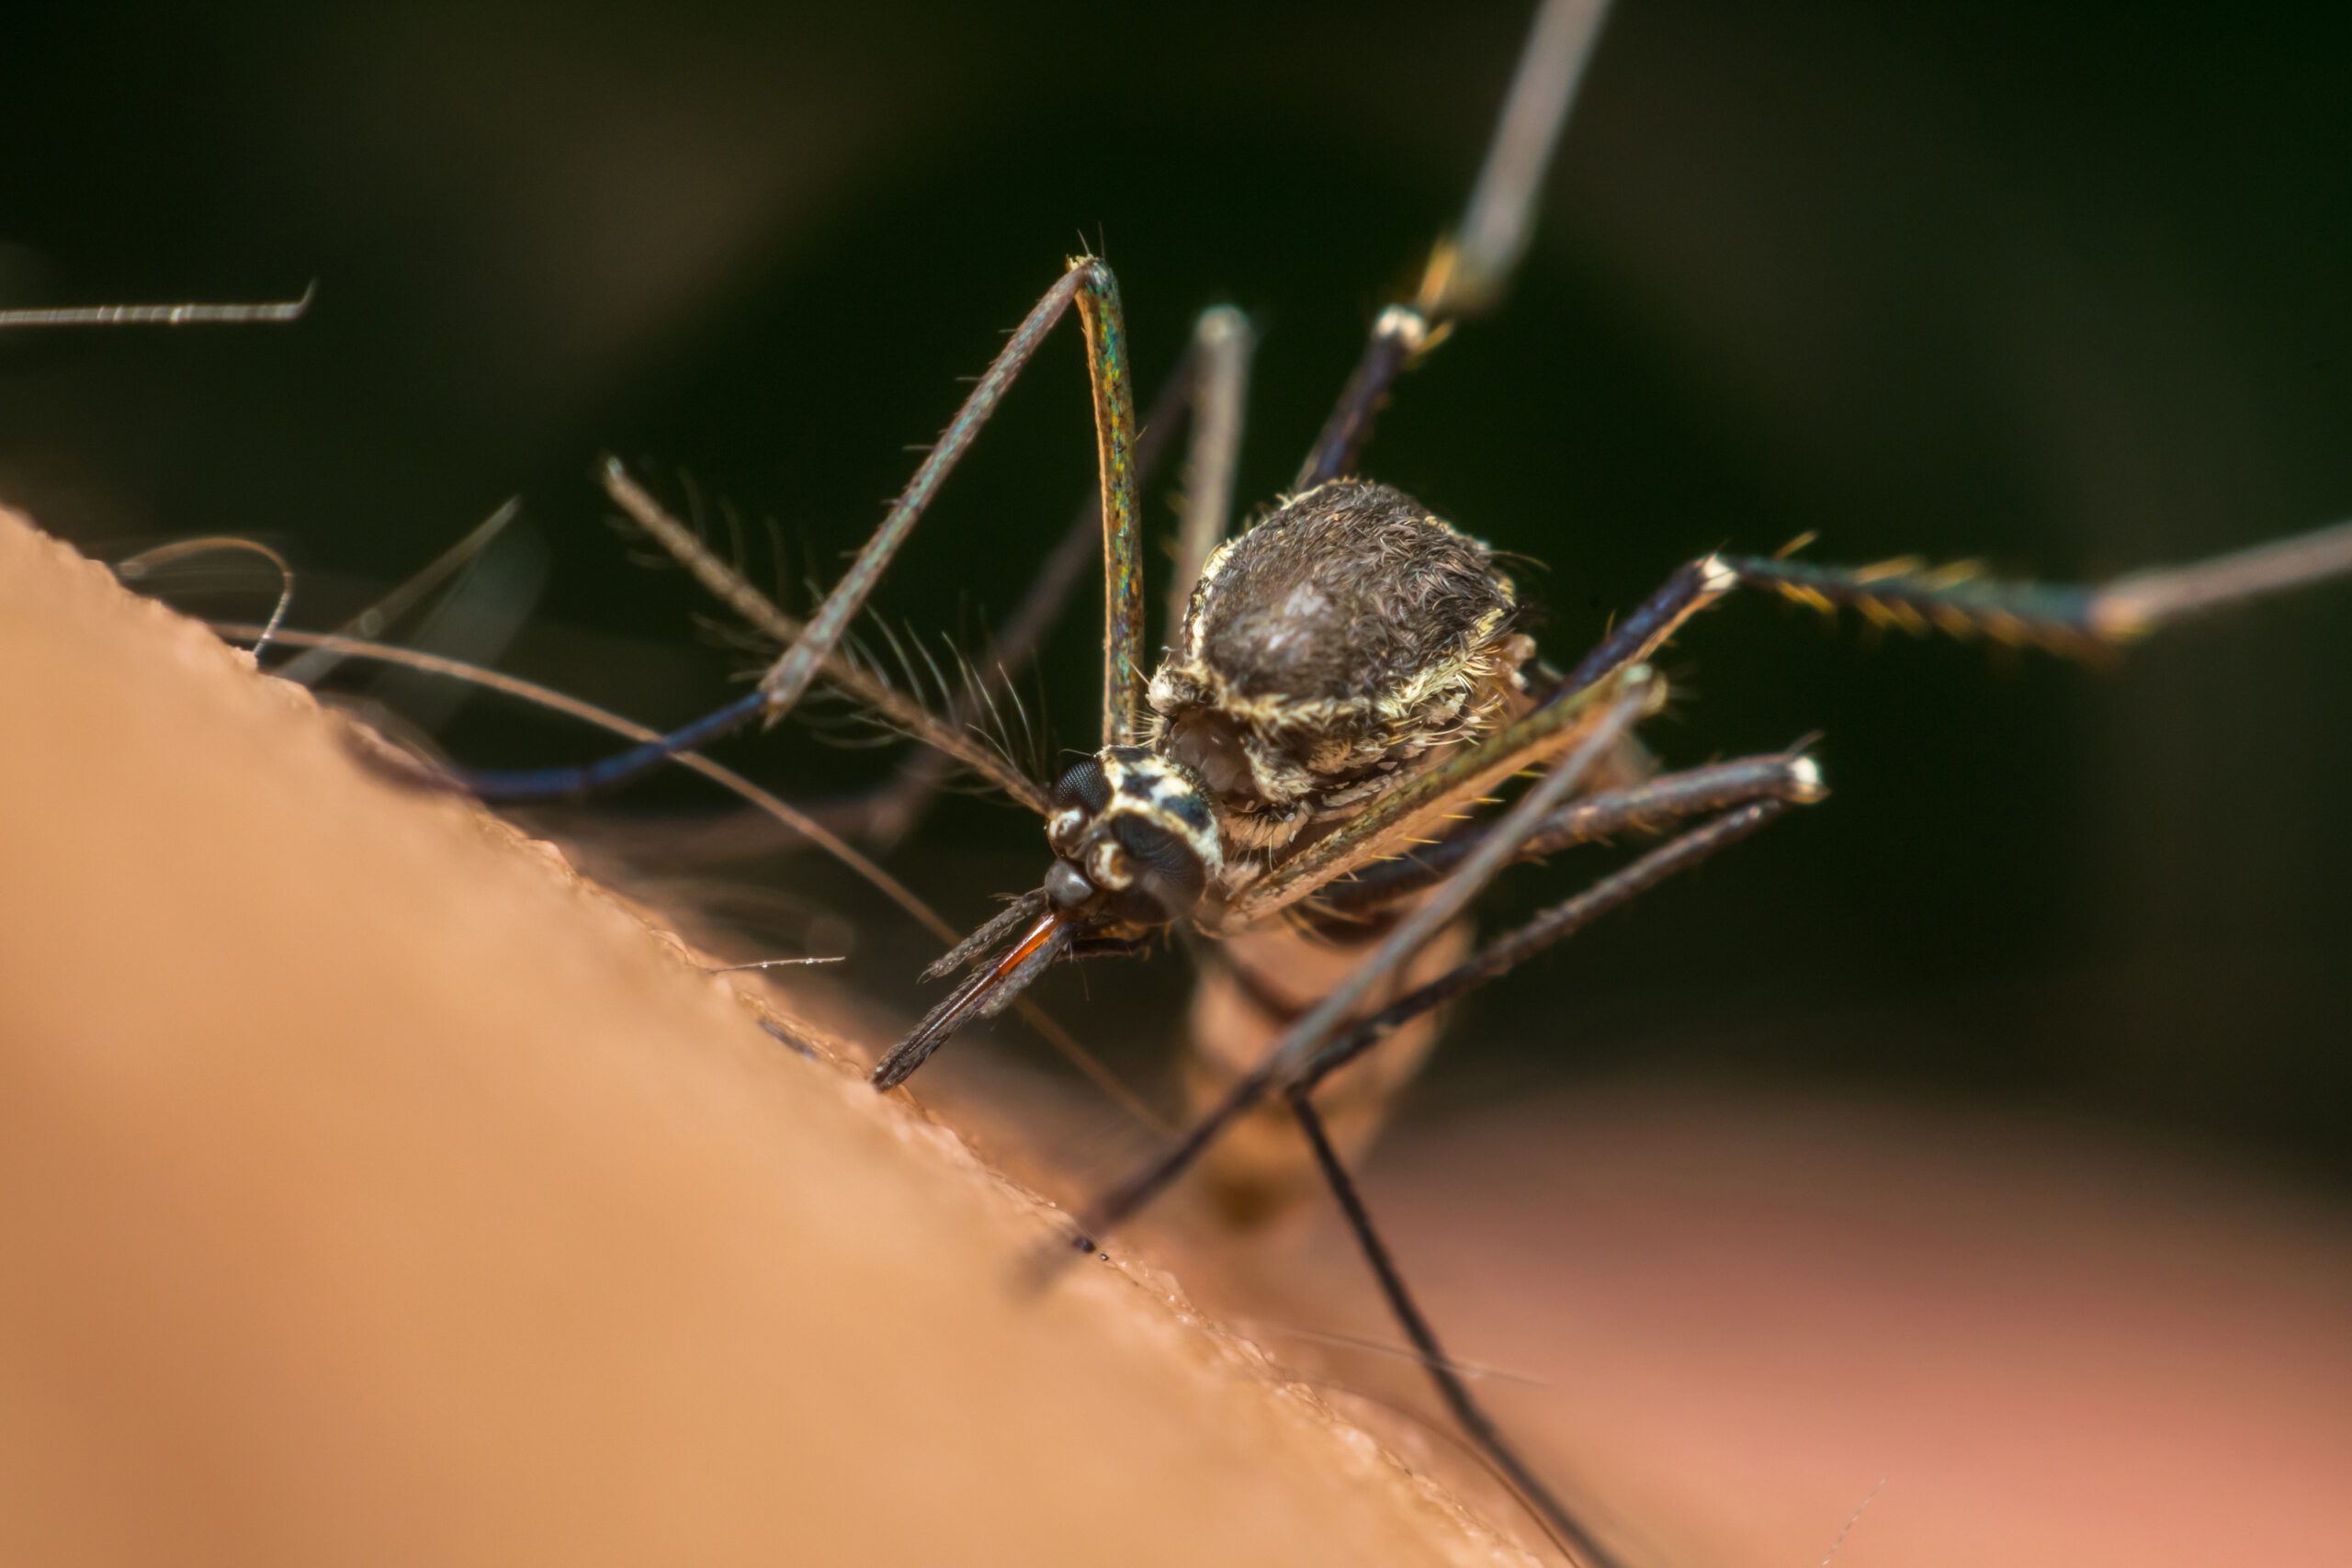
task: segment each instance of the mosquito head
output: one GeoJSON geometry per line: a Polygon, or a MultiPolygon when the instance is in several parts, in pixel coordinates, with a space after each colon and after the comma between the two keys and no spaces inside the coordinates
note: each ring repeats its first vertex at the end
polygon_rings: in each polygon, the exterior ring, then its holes
{"type": "MultiPolygon", "coordinates": [[[[1458,533],[1405,493],[1386,486],[1343,479],[1302,493],[1214,555],[1193,592],[1180,636],[1149,686],[1157,750],[1204,782],[1226,813],[1282,818],[1296,825],[1361,805],[1422,752],[1485,728],[1511,698],[1513,674],[1533,649],[1511,626],[1518,610],[1511,584],[1483,545],[1458,533]]],[[[1246,820],[1227,824],[1241,842],[1257,841],[1246,820]]]]}
{"type": "Polygon", "coordinates": [[[1057,857],[1043,886],[1054,908],[1106,928],[1155,927],[1188,916],[1222,870],[1222,849],[1207,792],[1185,768],[1143,747],[1114,746],[1072,766],[1056,785],[1048,802],[1047,836],[1057,857]]]}
{"type": "Polygon", "coordinates": [[[1114,746],[1070,767],[1048,796],[1047,832],[1057,857],[1041,887],[1014,901],[932,965],[924,976],[934,980],[968,966],[972,972],[876,1066],[870,1081],[884,1089],[901,1083],[966,1022],[995,1016],[1014,1001],[1041,973],[1063,958],[1136,942],[1191,913],[1224,868],[1221,842],[1207,793],[1183,768],[1144,748],[1114,746]]]}

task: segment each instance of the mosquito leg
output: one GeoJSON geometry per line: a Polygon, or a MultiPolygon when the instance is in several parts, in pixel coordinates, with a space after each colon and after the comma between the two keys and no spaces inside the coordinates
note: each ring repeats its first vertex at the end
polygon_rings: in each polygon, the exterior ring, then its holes
{"type": "MultiPolygon", "coordinates": [[[[787,614],[707,547],[694,530],[674,517],[614,458],[607,457],[600,466],[598,478],[608,497],[650,536],[692,573],[706,590],[750,625],[780,642],[792,643],[806,634],[806,624],[787,614]]],[[[923,742],[930,751],[972,770],[1032,811],[1044,812],[1045,795],[1035,784],[967,733],[966,724],[936,716],[922,703],[837,652],[823,667],[823,679],[860,700],[891,724],[923,742]]]]}
{"type": "MultiPolygon", "coordinates": [[[[1624,831],[1655,829],[1673,822],[1768,798],[1811,805],[1826,795],[1818,763],[1797,749],[1786,753],[1748,758],[1658,776],[1641,784],[1577,799],[1557,809],[1521,851],[1518,859],[1535,860],[1581,843],[1604,840],[1624,831]]],[[[1310,908],[1315,914],[1363,920],[1443,879],[1482,841],[1489,829],[1482,825],[1392,860],[1380,862],[1323,888],[1310,908]]]]}
{"type": "Polygon", "coordinates": [[[141,581],[163,567],[198,555],[232,552],[257,555],[268,562],[278,574],[280,588],[271,615],[250,650],[257,660],[282,626],[293,600],[297,581],[291,565],[279,552],[258,541],[232,536],[216,536],[171,542],[116,562],[113,569],[118,578],[126,582],[141,581]]]}
{"type": "Polygon", "coordinates": [[[2169,622],[2352,571],[2352,521],[2180,567],[2141,570],[2094,592],[2089,617],[2099,634],[2114,641],[2136,637],[2169,622]]]}
{"type": "MultiPolygon", "coordinates": [[[[521,513],[521,497],[512,497],[426,567],[360,612],[338,629],[340,635],[367,640],[380,637],[398,618],[439,586],[467,567],[501,536],[507,526],[521,513]]],[[[315,684],[336,668],[340,657],[320,649],[312,649],[281,665],[272,672],[279,678],[306,685],[315,684]]]]}
{"type": "Polygon", "coordinates": [[[294,321],[303,317],[315,297],[317,285],[314,279],[297,299],[256,304],[184,304],[144,306],[127,305],[0,310],[0,330],[22,328],[135,325],[243,324],[294,321]]]}
{"type": "MultiPolygon", "coordinates": [[[[1133,1215],[1190,1168],[1219,1134],[1276,1089],[1296,1085],[1309,1090],[1408,1021],[1501,976],[1521,962],[1768,823],[1790,808],[1789,801],[1770,799],[1750,803],[1677,838],[1482,949],[1463,964],[1351,1024],[1340,1016],[1318,1025],[1324,1006],[1300,1020],[1258,1068],[1235,1083],[1224,1100],[1200,1118],[1170,1150],[1104,1197],[1088,1213],[1076,1243],[1085,1251],[1094,1237],[1133,1215]]],[[[1396,939],[1394,933],[1358,972],[1379,972],[1396,939]]]]}
{"type": "Polygon", "coordinates": [[[1237,466],[1243,433],[1250,367],[1255,336],[1245,314],[1230,306],[1204,310],[1196,325],[1193,347],[1201,369],[1193,408],[1192,440],[1185,478],[1183,513],[1167,604],[1165,640],[1174,642],[1210,554],[1224,540],[1231,516],[1237,466]]]}
{"type": "MultiPolygon", "coordinates": [[[[336,633],[288,630],[276,631],[277,639],[290,646],[323,651],[338,661],[356,659],[382,662],[475,685],[578,720],[630,739],[650,740],[656,733],[619,716],[553,689],[457,660],[336,633]]],[[[955,944],[959,934],[910,890],[854,848],[802,812],[728,769],[695,751],[677,753],[678,763],[707,777],[778,821],[797,836],[818,845],[944,941],[955,944]]],[[[272,628],[243,623],[210,621],[206,624],[223,637],[252,642],[272,628]]],[[[443,788],[453,787],[438,772],[422,773],[419,782],[443,788]]]]}
{"type": "Polygon", "coordinates": [[[1608,0],[1547,0],[1539,9],[1467,209],[1459,227],[1439,249],[1423,278],[1419,304],[1430,318],[1441,320],[1482,311],[1498,300],[1527,248],[1546,175],[1607,11],[1608,0]]]}
{"type": "Polygon", "coordinates": [[[1361,963],[1290,1029],[1259,1066],[1235,1082],[1222,1101],[1201,1118],[1172,1151],[1108,1194],[1089,1213],[1090,1235],[1109,1229],[1137,1211],[1178,1176],[1222,1129],[1288,1082],[1334,1037],[1375,986],[1453,921],[1637,721],[1654,711],[1663,694],[1663,684],[1643,669],[1623,673],[1599,720],[1583,734],[1578,744],[1505,814],[1491,836],[1366,954],[1361,963]]]}
{"type": "MultiPolygon", "coordinates": [[[[1252,1070],[1330,986],[1344,978],[1428,890],[1452,874],[1488,834],[1490,818],[1425,849],[1375,863],[1297,906],[1299,919],[1263,921],[1207,948],[1191,1007],[1191,1046],[1184,1058],[1185,1101],[1195,1114],[1220,1104],[1236,1080],[1252,1070]]],[[[1578,798],[1556,809],[1516,858],[1523,860],[1629,829],[1647,830],[1763,799],[1815,800],[1824,797],[1816,763],[1792,750],[1672,774],[1578,798]]],[[[1246,1228],[1289,1206],[1315,1179],[1282,1105],[1268,1102],[1236,1119],[1201,1156],[1195,1188],[1228,1223],[1246,1228]]],[[[1418,1074],[1439,1038],[1442,1009],[1432,1004],[1408,1008],[1380,1028],[1374,1048],[1351,1048],[1346,1069],[1318,1081],[1317,1101],[1328,1132],[1345,1160],[1358,1160],[1385,1122],[1397,1093],[1418,1074]]],[[[1471,956],[1474,945],[1468,921],[1456,921],[1387,975],[1340,1027],[1343,1036],[1418,988],[1443,978],[1471,956]]]]}
{"type": "MultiPolygon", "coordinates": [[[[1099,492],[1080,504],[1063,537],[1049,555],[988,655],[994,679],[1005,684],[1032,661],[1039,646],[1056,624],[1084,571],[1100,553],[1102,513],[1099,492]]],[[[858,834],[887,848],[913,829],[947,776],[953,763],[935,749],[922,749],[907,761],[896,780],[862,803],[858,834]]],[[[1192,401],[1199,371],[1195,348],[1191,344],[1153,400],[1136,436],[1134,461],[1138,491],[1160,468],[1180,416],[1192,401]]],[[[989,694],[987,687],[959,693],[946,721],[960,733],[978,718],[989,694]]]]}
{"type": "Polygon", "coordinates": [[[1564,679],[1547,703],[1560,701],[1605,677],[1611,671],[1648,657],[1690,616],[1708,607],[1738,584],[1739,579],[1721,558],[1711,555],[1685,564],[1634,612],[1615,626],[1564,679]]]}
{"type": "MultiPolygon", "coordinates": [[[[979,717],[996,691],[1004,689],[1030,664],[1045,637],[1058,619],[1070,593],[1100,551],[1101,513],[1099,497],[1090,497],[1043,565],[998,641],[989,649],[982,685],[957,694],[944,722],[960,736],[979,717]]],[[[919,824],[959,761],[936,746],[924,745],[909,754],[891,782],[846,804],[846,829],[884,850],[894,846],[919,824]]],[[[1161,425],[1160,412],[1156,406],[1138,437],[1136,465],[1139,486],[1157,468],[1164,439],[1155,442],[1154,432],[1161,425]]]]}
{"type": "Polygon", "coordinates": [[[1103,716],[1105,744],[1125,740],[1135,732],[1140,686],[1138,659],[1142,638],[1142,590],[1132,458],[1135,423],[1123,317],[1114,276],[1099,258],[1080,257],[1035,306],[984,374],[868,542],[810,618],[805,633],[763,676],[757,691],[653,743],[582,768],[473,774],[469,781],[484,798],[514,799],[575,794],[616,784],[662,762],[668,756],[741,728],[756,717],[772,724],[791,709],[822,671],[899,548],[1053,325],[1075,301],[1084,324],[1094,409],[1103,520],[1107,603],[1103,716]]]}
{"type": "MultiPolygon", "coordinates": [[[[288,630],[277,633],[278,639],[293,646],[324,649],[340,659],[360,658],[395,664],[465,682],[561,713],[629,739],[651,739],[652,731],[571,696],[500,672],[430,654],[335,635],[288,630]]],[[[694,751],[677,754],[678,763],[707,777],[782,823],[787,830],[826,851],[951,947],[958,942],[958,933],[908,888],[819,822],[729,769],[694,751]]],[[[1166,1132],[1162,1120],[1030,998],[1019,996],[1012,1003],[1036,1033],[1146,1128],[1166,1132]]],[[[207,623],[222,637],[253,641],[268,627],[215,621],[207,623]]],[[[435,773],[420,777],[421,784],[448,787],[447,778],[435,773]]]]}
{"type": "Polygon", "coordinates": [[[847,629],[935,492],[1045,334],[1074,299],[1081,313],[1094,397],[1099,472],[1105,535],[1106,610],[1102,736],[1104,746],[1125,742],[1136,733],[1141,677],[1142,587],[1132,450],[1135,423],[1124,319],[1114,276],[1098,258],[1080,258],[1032,311],[982,378],[883,523],[811,618],[807,634],[763,677],[763,717],[771,723],[797,703],[847,629]]]}
{"type": "MultiPolygon", "coordinates": [[[[1228,513],[1253,334],[1241,312],[1221,306],[1204,312],[1182,359],[1156,396],[1136,436],[1134,461],[1138,491],[1159,469],[1181,417],[1190,411],[1194,447],[1186,485],[1188,531],[1193,509],[1212,495],[1222,497],[1211,543],[1221,537],[1228,513]],[[1221,421],[1230,423],[1221,461],[1201,455],[1209,426],[1221,421]]],[[[1077,580],[1100,547],[1101,502],[1098,494],[1084,503],[989,653],[994,679],[1006,682],[1024,668],[1058,617],[1077,580]]],[[[887,846],[905,835],[920,819],[953,764],[934,750],[923,750],[909,760],[895,781],[865,802],[861,835],[887,846]]],[[[1177,620],[1201,567],[1181,545],[1172,593],[1177,620]]],[[[977,719],[988,694],[982,689],[959,694],[945,721],[959,732],[977,719]]]]}
{"type": "MultiPolygon", "coordinates": [[[[994,650],[995,662],[1015,671],[1027,662],[1057,619],[1074,584],[1104,536],[1104,499],[1099,491],[1080,506],[1064,540],[1006,624],[994,650]]],[[[1170,450],[1182,418],[1197,416],[1203,371],[1196,335],[1153,400],[1134,444],[1134,485],[1137,491],[1159,471],[1170,450]]]]}
{"type": "Polygon", "coordinates": [[[1780,559],[1735,558],[1725,562],[1745,584],[1767,588],[1820,609],[1850,604],[1874,622],[1922,633],[1933,628],[1962,637],[1981,633],[2008,643],[2032,642],[2066,653],[2096,652],[2136,639],[2177,620],[2352,572],[2352,523],[2346,523],[2185,566],[2144,570],[2096,588],[1983,579],[1972,562],[1934,568],[1908,559],[1858,569],[1831,568],[1780,559]]]}
{"type": "MultiPolygon", "coordinates": [[[[1236,1080],[1255,1068],[1329,987],[1343,980],[1410,908],[1410,897],[1370,918],[1322,919],[1310,905],[1306,919],[1268,920],[1224,942],[1205,943],[1188,1010],[1187,1042],[1180,1074],[1185,1121],[1221,1103],[1236,1080]]],[[[1270,1100],[1237,1119],[1202,1156],[1194,1189],[1227,1227],[1250,1230],[1293,1208],[1317,1179],[1283,1106],[1270,1100]]],[[[1396,1095],[1417,1076],[1439,1041],[1440,1015],[1434,1012],[1385,1036],[1378,1048],[1317,1090],[1317,1107],[1335,1146],[1351,1162],[1360,1158],[1385,1123],[1396,1095]]],[[[1442,931],[1364,997],[1342,1028],[1463,962],[1474,946],[1471,921],[1461,918],[1442,931]]]]}
{"type": "MultiPolygon", "coordinates": [[[[1395,1091],[1416,1069],[1437,1029],[1439,1010],[1463,995],[1505,974],[1543,948],[1565,940],[1598,918],[1751,832],[1789,808],[1788,800],[1767,798],[1743,806],[1680,836],[1464,959],[1459,949],[1433,974],[1425,960],[1439,955],[1437,942],[1423,951],[1420,975],[1399,982],[1400,995],[1348,1023],[1298,1074],[1291,1088],[1315,1096],[1329,1128],[1336,1129],[1359,1150],[1367,1143],[1395,1091]]],[[[1221,1197],[1233,1186],[1234,1143],[1230,1138],[1206,1152],[1203,1163],[1208,1190],[1221,1197]]],[[[1238,1136],[1261,1138],[1271,1130],[1265,1111],[1247,1117],[1238,1136]]]]}
{"type": "Polygon", "coordinates": [[[1607,0],[1544,0],[1532,28],[1468,207],[1459,226],[1435,246],[1412,304],[1390,306],[1379,317],[1361,360],[1294,481],[1293,491],[1302,491],[1351,471],[1395,379],[1417,355],[1441,340],[1454,321],[1482,312],[1498,301],[1527,245],[1546,173],[1604,17],[1607,0]]]}
{"type": "Polygon", "coordinates": [[[1346,1219],[1350,1230],[1377,1280],[1388,1306],[1450,1411],[1475,1446],[1490,1461],[1577,1560],[1595,1568],[1614,1568],[1619,1561],[1600,1545],[1520,1457],[1455,1371],[1428,1319],[1421,1313],[1374,1223],[1359,1191],[1332,1145],[1304,1086],[1293,1086],[1287,1092],[1288,1103],[1346,1219]]]}
{"type": "Polygon", "coordinates": [[[1432,334],[1429,321],[1419,310],[1405,305],[1389,305],[1379,315],[1367,344],[1339,400],[1294,479],[1291,491],[1300,493],[1352,471],[1370,436],[1377,414],[1405,364],[1428,344],[1432,334]]]}
{"type": "Polygon", "coordinates": [[[1574,897],[1541,913],[1520,928],[1490,942],[1463,964],[1360,1021],[1315,1053],[1290,1082],[1293,1089],[1308,1090],[1406,1022],[1503,976],[1536,953],[1572,935],[1600,917],[1624,905],[1676,874],[1748,836],[1792,807],[1790,799],[1770,798],[1754,801],[1675,838],[1574,897]]]}
{"type": "Polygon", "coordinates": [[[1860,568],[1829,567],[1780,558],[1710,555],[1688,563],[1591,650],[1556,688],[1554,702],[1582,690],[1614,670],[1647,658],[1687,620],[1736,586],[1766,589],[1825,612],[1850,605],[1876,625],[2037,646],[2077,657],[2104,653],[2178,619],[2352,572],[2352,521],[2183,567],[2143,570],[2100,587],[1989,580],[1973,561],[1936,567],[1907,558],[1860,568]]]}

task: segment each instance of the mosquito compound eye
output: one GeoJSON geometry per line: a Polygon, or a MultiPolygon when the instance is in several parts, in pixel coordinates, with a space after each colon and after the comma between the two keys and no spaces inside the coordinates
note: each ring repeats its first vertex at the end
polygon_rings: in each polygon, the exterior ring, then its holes
{"type": "Polygon", "coordinates": [[[1046,874],[1043,889],[1056,907],[1066,909],[1072,908],[1083,904],[1095,895],[1096,889],[1077,868],[1066,861],[1057,860],[1046,874]]]}
{"type": "Polygon", "coordinates": [[[1089,817],[1098,814],[1108,806],[1112,797],[1112,786],[1100,759],[1089,757],[1074,763],[1055,785],[1049,803],[1052,812],[1057,818],[1064,812],[1077,810],[1089,817]]]}
{"type": "Polygon", "coordinates": [[[1171,919],[1188,913],[1198,903],[1205,888],[1208,872],[1199,850],[1169,827],[1128,814],[1113,818],[1109,828],[1125,852],[1129,864],[1171,919]]]}

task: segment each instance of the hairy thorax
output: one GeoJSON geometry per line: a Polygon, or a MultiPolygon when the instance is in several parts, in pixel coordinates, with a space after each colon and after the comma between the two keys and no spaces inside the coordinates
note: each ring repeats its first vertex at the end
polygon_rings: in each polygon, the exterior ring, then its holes
{"type": "Polygon", "coordinates": [[[1485,546],[1458,533],[1402,491],[1379,484],[1337,480],[1299,495],[1213,555],[1193,591],[1180,635],[1149,685],[1156,750],[1194,774],[1217,800],[1228,868],[1236,874],[1345,820],[1384,793],[1526,705],[1517,671],[1533,656],[1532,641],[1512,629],[1518,609],[1512,586],[1485,546]]]}

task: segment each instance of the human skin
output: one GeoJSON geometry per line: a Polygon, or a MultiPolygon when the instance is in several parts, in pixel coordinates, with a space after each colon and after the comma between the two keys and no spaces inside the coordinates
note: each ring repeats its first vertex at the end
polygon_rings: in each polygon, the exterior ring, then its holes
{"type": "MultiPolygon", "coordinates": [[[[1367,1164],[1366,1191],[1425,1306],[1456,1357],[1516,1376],[1477,1386],[1539,1468],[1600,1500],[1628,1557],[1645,1562],[1816,1564],[1866,1498],[1834,1562],[1841,1568],[2127,1562],[2148,1568],[2340,1563],[2352,1532],[2352,1225],[2339,1200],[2216,1145],[2003,1106],[1649,1082],[1491,1104],[1400,1128],[1367,1164]]],[[[1257,1313],[1395,1342],[1345,1235],[1320,1215],[1281,1269],[1283,1295],[1257,1313]]],[[[1411,1367],[1268,1336],[1292,1362],[1409,1394],[1411,1367]]]]}
{"type": "Polygon", "coordinates": [[[1047,1214],[909,1103],[876,1096],[837,1062],[796,1054],[763,1032],[752,1001],[562,860],[469,804],[389,775],[346,721],[13,517],[0,525],[0,1561],[47,1563],[1526,1562],[1516,1548],[1137,1267],[1090,1260],[1040,1291],[1015,1266],[1051,1235],[1047,1214]]]}

